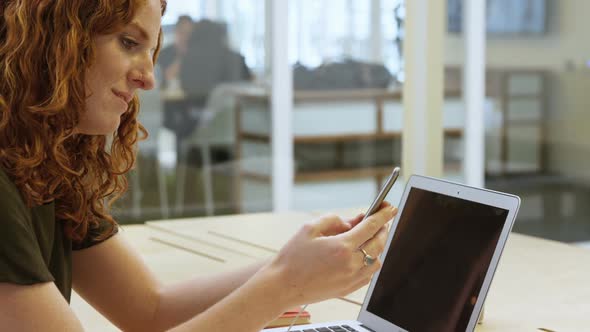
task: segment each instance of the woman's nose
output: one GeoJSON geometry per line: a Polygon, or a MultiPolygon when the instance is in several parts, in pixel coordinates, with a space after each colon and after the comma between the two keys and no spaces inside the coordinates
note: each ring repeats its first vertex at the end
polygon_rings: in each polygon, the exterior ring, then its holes
{"type": "Polygon", "coordinates": [[[145,90],[150,90],[154,88],[155,84],[155,80],[153,68],[153,65],[150,65],[149,68],[145,68],[145,70],[133,70],[130,74],[130,79],[132,84],[137,88],[145,90]]]}

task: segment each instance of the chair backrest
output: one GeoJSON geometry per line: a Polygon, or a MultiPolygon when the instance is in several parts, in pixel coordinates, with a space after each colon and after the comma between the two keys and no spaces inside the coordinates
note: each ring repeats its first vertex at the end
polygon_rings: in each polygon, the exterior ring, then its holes
{"type": "Polygon", "coordinates": [[[235,118],[234,107],[236,101],[234,95],[239,91],[260,90],[261,88],[249,81],[235,82],[218,84],[211,92],[206,100],[205,104],[199,113],[200,119],[197,127],[190,139],[193,145],[211,144],[212,145],[232,145],[235,141],[235,118]]]}

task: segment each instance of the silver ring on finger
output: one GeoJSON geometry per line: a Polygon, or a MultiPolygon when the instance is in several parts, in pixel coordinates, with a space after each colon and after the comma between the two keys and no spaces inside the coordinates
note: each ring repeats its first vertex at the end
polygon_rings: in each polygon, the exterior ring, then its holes
{"type": "Polygon", "coordinates": [[[363,261],[364,266],[369,266],[375,263],[376,259],[376,258],[367,253],[363,248],[359,248],[359,251],[364,254],[363,261]]]}

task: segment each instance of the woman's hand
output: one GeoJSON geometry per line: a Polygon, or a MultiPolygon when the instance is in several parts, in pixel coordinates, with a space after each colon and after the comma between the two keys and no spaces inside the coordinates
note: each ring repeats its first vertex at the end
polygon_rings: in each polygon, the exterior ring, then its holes
{"type": "Polygon", "coordinates": [[[346,295],[370,282],[372,275],[381,267],[381,262],[378,258],[373,264],[366,266],[364,262],[364,255],[358,248],[363,248],[365,252],[375,258],[379,256],[383,250],[386,243],[388,230],[386,224],[397,214],[397,209],[385,202],[377,212],[362,222],[363,214],[345,223],[339,216],[326,216],[314,222],[304,225],[300,230],[282,249],[268,267],[272,269],[278,269],[285,294],[280,295],[290,297],[290,305],[297,305],[316,302],[324,299],[346,295]]]}

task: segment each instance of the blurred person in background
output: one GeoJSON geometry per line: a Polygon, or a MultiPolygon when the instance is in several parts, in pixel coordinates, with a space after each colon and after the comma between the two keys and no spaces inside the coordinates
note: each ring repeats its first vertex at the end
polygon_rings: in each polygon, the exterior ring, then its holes
{"type": "Polygon", "coordinates": [[[174,35],[174,40],[172,44],[162,49],[160,53],[158,64],[160,65],[163,71],[163,80],[161,89],[177,89],[179,88],[177,80],[182,60],[187,52],[189,40],[194,26],[194,23],[191,17],[187,15],[183,15],[179,17],[175,26],[174,35]],[[169,86],[170,84],[174,86],[169,86]]]}
{"type": "Polygon", "coordinates": [[[244,56],[229,47],[227,27],[225,23],[204,19],[195,23],[187,43],[187,49],[179,64],[179,89],[183,94],[182,99],[174,98],[165,101],[164,126],[172,130],[176,135],[177,154],[179,162],[184,162],[189,159],[182,150],[183,143],[194,131],[201,120],[202,111],[211,93],[215,87],[223,83],[246,81],[253,79],[251,72],[246,64],[244,56]]]}
{"type": "Polygon", "coordinates": [[[181,86],[193,106],[203,107],[207,97],[216,86],[222,83],[252,80],[252,75],[246,64],[244,56],[230,48],[228,41],[227,24],[204,19],[195,23],[193,32],[189,38],[187,56],[181,66],[180,80],[181,86]]]}

